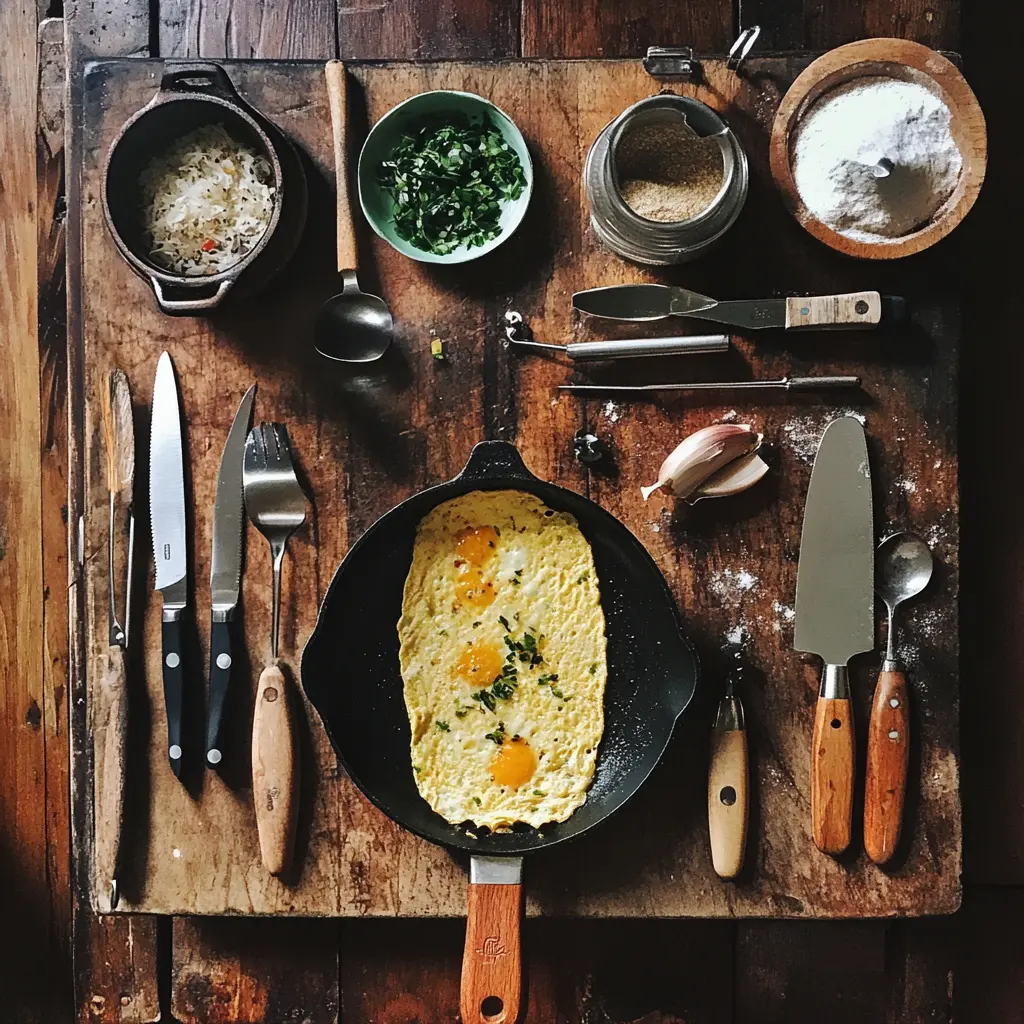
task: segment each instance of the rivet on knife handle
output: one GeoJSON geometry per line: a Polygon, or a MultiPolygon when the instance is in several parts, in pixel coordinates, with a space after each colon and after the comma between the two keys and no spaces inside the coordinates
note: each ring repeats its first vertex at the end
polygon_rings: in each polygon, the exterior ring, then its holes
{"type": "Polygon", "coordinates": [[[836,855],[845,851],[850,844],[855,770],[855,747],[854,726],[846,666],[827,665],[816,707],[812,743],[811,790],[813,839],[818,849],[827,854],[836,855]]]}
{"type": "Polygon", "coordinates": [[[898,843],[901,831],[906,787],[909,747],[909,710],[907,681],[899,662],[887,660],[877,681],[869,723],[867,764],[865,782],[864,837],[865,850],[874,863],[883,864],[890,860],[898,843]]]}

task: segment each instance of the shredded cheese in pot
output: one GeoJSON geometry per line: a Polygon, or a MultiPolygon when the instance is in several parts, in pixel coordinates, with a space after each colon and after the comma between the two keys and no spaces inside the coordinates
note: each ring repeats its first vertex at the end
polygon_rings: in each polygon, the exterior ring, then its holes
{"type": "Polygon", "coordinates": [[[269,226],[275,200],[272,166],[265,156],[233,138],[222,124],[201,126],[180,138],[171,148],[153,160],[140,176],[144,228],[149,239],[151,259],[171,272],[189,276],[216,274],[229,268],[251,251],[269,226]]]}

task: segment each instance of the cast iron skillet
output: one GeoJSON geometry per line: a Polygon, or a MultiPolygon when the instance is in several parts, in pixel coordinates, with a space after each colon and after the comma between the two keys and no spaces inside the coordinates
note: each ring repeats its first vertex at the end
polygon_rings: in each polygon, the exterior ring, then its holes
{"type": "Polygon", "coordinates": [[[695,655],[682,634],[673,597],[654,561],[633,534],[607,511],[581,495],[538,479],[528,471],[515,447],[504,441],[477,443],[463,471],[455,479],[414,495],[380,518],[351,548],[331,583],[301,661],[301,681],[350,777],[371,802],[403,827],[430,841],[472,854],[461,1005],[463,1021],[511,1022],[516,1019],[520,994],[519,933],[521,856],[580,835],[621,807],[649,776],[666,748],[676,722],[695,692],[698,671],[695,655]],[[585,804],[565,822],[503,833],[453,826],[436,814],[418,794],[410,764],[410,732],[399,671],[397,624],[417,526],[426,513],[442,502],[472,490],[517,489],[533,493],[552,508],[572,513],[592,547],[606,620],[608,675],[605,703],[605,727],[592,786],[585,804]]]}

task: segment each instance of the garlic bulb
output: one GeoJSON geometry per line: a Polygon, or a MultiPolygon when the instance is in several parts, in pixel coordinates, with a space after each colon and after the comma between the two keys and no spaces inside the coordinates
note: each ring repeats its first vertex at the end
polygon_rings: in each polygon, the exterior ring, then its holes
{"type": "Polygon", "coordinates": [[[690,496],[688,500],[693,503],[705,498],[723,497],[739,493],[757,483],[768,471],[769,467],[755,451],[730,462],[703,482],[690,496]]]}
{"type": "Polygon", "coordinates": [[[735,460],[756,451],[761,442],[761,436],[753,431],[750,425],[718,423],[701,429],[685,438],[665,460],[660,468],[657,483],[640,489],[645,502],[655,490],[663,489],[680,498],[688,498],[711,476],[735,460]]]}

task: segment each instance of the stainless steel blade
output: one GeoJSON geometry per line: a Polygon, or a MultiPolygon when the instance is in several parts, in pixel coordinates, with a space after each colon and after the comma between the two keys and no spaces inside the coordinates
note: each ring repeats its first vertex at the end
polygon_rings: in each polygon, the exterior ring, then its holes
{"type": "Polygon", "coordinates": [[[149,488],[151,525],[156,571],[156,589],[164,592],[165,609],[170,601],[185,605],[185,580],[187,569],[185,504],[180,405],[174,371],[169,354],[165,351],[159,359],[154,387],[152,413],[149,488]]]}
{"type": "Polygon", "coordinates": [[[685,314],[692,317],[750,329],[779,328],[786,326],[786,300],[781,298],[759,300],[732,300],[714,303],[710,308],[693,310],[685,314]]]}
{"type": "Polygon", "coordinates": [[[814,463],[805,508],[797,581],[794,649],[820,655],[828,665],[844,665],[856,654],[874,648],[874,534],[870,467],[864,428],[857,418],[847,416],[833,421],[824,432],[814,463]]]}
{"type": "Polygon", "coordinates": [[[662,319],[674,314],[686,315],[715,305],[715,300],[686,289],[658,284],[637,284],[602,287],[579,292],[573,295],[573,307],[594,316],[635,321],[650,321],[662,319]]]}
{"type": "Polygon", "coordinates": [[[244,517],[242,478],[242,465],[256,388],[254,384],[244,395],[237,410],[224,447],[219,469],[213,519],[211,573],[211,609],[216,616],[230,613],[238,603],[241,578],[244,517]]]}

